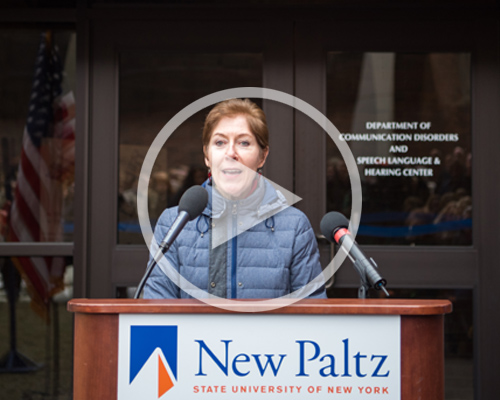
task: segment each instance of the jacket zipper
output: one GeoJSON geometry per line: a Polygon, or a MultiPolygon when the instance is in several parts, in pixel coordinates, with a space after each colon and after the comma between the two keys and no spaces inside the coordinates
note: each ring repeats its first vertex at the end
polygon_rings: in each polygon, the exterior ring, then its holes
{"type": "Polygon", "coordinates": [[[237,240],[235,235],[232,240],[232,256],[231,277],[231,298],[235,299],[236,297],[237,299],[237,292],[236,294],[237,288],[236,278],[237,256],[237,240]]]}
{"type": "Polygon", "coordinates": [[[233,234],[232,242],[232,246],[231,269],[231,298],[237,298],[237,275],[236,277],[237,269],[237,231],[236,227],[237,221],[237,205],[233,203],[232,218],[232,236],[233,234]]]}

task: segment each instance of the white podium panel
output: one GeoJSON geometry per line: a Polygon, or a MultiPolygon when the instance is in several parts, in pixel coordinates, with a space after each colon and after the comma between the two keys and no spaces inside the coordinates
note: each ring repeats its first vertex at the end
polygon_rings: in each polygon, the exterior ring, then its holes
{"type": "Polygon", "coordinates": [[[352,399],[395,400],[401,398],[401,317],[397,315],[329,315],[327,319],[324,315],[250,314],[120,314],[118,328],[118,367],[117,392],[119,400],[196,399],[232,400],[247,399],[352,399]]]}

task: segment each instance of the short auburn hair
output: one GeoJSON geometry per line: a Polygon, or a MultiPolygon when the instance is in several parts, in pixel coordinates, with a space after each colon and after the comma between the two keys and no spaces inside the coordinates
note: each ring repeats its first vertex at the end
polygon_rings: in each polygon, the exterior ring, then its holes
{"type": "Polygon", "coordinates": [[[215,105],[206,117],[202,136],[203,148],[206,149],[210,141],[214,129],[223,118],[233,118],[241,115],[245,117],[252,133],[255,137],[259,146],[264,150],[268,148],[269,144],[269,134],[265,115],[262,109],[255,103],[248,99],[238,99],[236,98],[223,101],[215,105]]]}

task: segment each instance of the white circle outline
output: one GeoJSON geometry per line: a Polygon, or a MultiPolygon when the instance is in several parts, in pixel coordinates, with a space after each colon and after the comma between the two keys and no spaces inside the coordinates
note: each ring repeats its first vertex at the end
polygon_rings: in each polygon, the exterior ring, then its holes
{"type": "MultiPolygon", "coordinates": [[[[344,141],[340,140],[340,133],[331,121],[318,110],[306,102],[290,94],[272,89],[256,87],[241,87],[219,91],[203,97],[185,107],[169,120],[157,135],[149,148],[142,165],[139,177],[137,193],[137,209],[141,232],[147,245],[149,243],[150,254],[154,256],[158,248],[149,219],[148,204],[148,188],[151,173],[158,154],[169,137],[183,122],[196,113],[207,107],[222,101],[233,98],[260,98],[279,102],[295,108],[309,117],[328,133],[340,151],[346,164],[350,178],[352,195],[351,214],[349,229],[353,236],[356,236],[361,214],[362,202],[360,177],[354,157],[350,149],[344,141]]],[[[168,261],[166,257],[162,257],[159,265],[167,276],[184,291],[193,297],[210,305],[231,311],[246,312],[259,312],[272,310],[290,305],[306,297],[334,275],[347,256],[347,252],[338,252],[324,270],[318,276],[303,287],[291,293],[276,299],[256,300],[241,302],[212,295],[197,287],[180,275],[168,261]]]]}

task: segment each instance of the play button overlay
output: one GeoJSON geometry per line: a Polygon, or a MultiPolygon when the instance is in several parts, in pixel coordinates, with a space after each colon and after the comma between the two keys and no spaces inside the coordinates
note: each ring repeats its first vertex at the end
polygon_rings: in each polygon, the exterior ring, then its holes
{"type": "MultiPolygon", "coordinates": [[[[352,205],[349,231],[355,236],[357,232],[361,216],[362,198],[361,180],[355,159],[347,144],[340,139],[340,133],[330,120],[317,109],[299,98],[284,92],[267,88],[251,87],[239,87],[216,92],[201,98],[190,104],[177,113],[160,131],[149,148],[143,163],[139,177],[137,193],[137,209],[141,231],[152,256],[157,253],[159,247],[154,237],[148,210],[148,190],[151,173],[156,160],[164,144],[170,136],[180,125],[194,114],[222,101],[233,98],[260,98],[285,104],[304,114],[321,127],[331,138],[339,150],[346,164],[350,176],[352,205]]],[[[348,255],[344,252],[337,252],[334,257],[321,273],[306,285],[294,292],[276,299],[247,301],[243,302],[219,298],[197,287],[187,280],[163,256],[158,265],[170,280],[191,296],[215,307],[236,312],[264,312],[288,306],[309,295],[331,278],[348,255]]],[[[269,206],[268,215],[259,205],[245,213],[237,211],[238,224],[234,232],[228,230],[227,219],[225,228],[220,228],[220,237],[216,240],[223,245],[232,234],[233,238],[265,220],[299,201],[299,197],[263,177],[257,179],[275,188],[276,195],[286,199],[280,207],[269,206]]],[[[215,206],[213,211],[223,211],[215,206]]],[[[216,225],[213,229],[218,230],[216,225]]],[[[267,204],[265,200],[262,205],[267,204]]]]}
{"type": "Polygon", "coordinates": [[[212,167],[212,176],[218,176],[221,181],[219,185],[212,180],[212,185],[206,188],[211,191],[212,197],[211,211],[212,223],[212,249],[217,247],[270,218],[301,200],[300,197],[262,176],[239,162],[231,160],[231,171],[238,171],[238,173],[224,174],[223,170],[216,170],[212,167]],[[230,191],[238,189],[238,194],[247,187],[243,192],[247,194],[244,198],[232,200],[230,191]]]}

